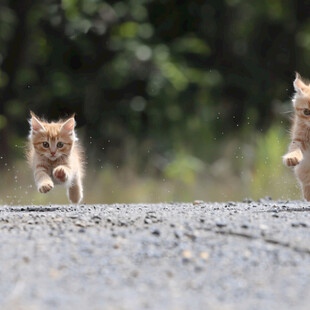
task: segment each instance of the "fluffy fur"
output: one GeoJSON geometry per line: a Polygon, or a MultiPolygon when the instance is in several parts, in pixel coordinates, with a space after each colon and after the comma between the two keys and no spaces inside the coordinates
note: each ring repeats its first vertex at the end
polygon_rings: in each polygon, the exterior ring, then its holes
{"type": "Polygon", "coordinates": [[[73,116],[66,120],[60,120],[57,122],[47,122],[39,118],[31,111],[30,128],[31,128],[28,141],[27,159],[30,166],[34,172],[34,177],[37,188],[40,193],[46,193],[53,189],[55,184],[62,184],[66,186],[69,200],[73,203],[80,203],[83,197],[82,179],[84,174],[83,168],[84,164],[83,150],[79,144],[74,130],[75,126],[75,120],[73,116]]]}
{"type": "Polygon", "coordinates": [[[310,85],[303,81],[299,74],[297,72],[294,82],[295,93],[292,102],[293,102],[294,112],[293,122],[291,132],[291,138],[292,140],[289,146],[289,149],[287,154],[283,156],[283,161],[286,166],[290,167],[294,167],[294,171],[297,178],[301,185],[304,198],[308,201],[310,201],[310,85]]]}

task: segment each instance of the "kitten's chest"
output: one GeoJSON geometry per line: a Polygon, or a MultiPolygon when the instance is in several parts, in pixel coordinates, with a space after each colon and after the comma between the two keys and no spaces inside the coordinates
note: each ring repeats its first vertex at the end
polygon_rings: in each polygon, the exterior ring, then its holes
{"type": "Polygon", "coordinates": [[[45,165],[47,169],[47,172],[52,178],[53,170],[60,165],[63,165],[67,163],[64,160],[60,159],[54,161],[48,160],[43,164],[45,165]]]}

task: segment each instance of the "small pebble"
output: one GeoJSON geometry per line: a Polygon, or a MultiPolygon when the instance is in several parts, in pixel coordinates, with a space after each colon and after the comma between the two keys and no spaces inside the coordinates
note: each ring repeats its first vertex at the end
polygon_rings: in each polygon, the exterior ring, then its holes
{"type": "Polygon", "coordinates": [[[203,271],[203,267],[201,266],[195,266],[195,269],[194,267],[195,272],[202,272],[203,271]]]}
{"type": "Polygon", "coordinates": [[[167,277],[172,278],[173,276],[173,274],[169,269],[166,273],[167,277]]]}
{"type": "Polygon", "coordinates": [[[195,200],[195,202],[194,200],[192,204],[195,205],[203,204],[205,202],[201,200],[195,200]]]}
{"type": "Polygon", "coordinates": [[[158,229],[153,229],[151,232],[152,234],[156,236],[160,236],[160,230],[158,229]]]}
{"type": "Polygon", "coordinates": [[[199,256],[200,258],[204,260],[208,260],[209,256],[209,253],[207,252],[201,252],[199,256]]]}
{"type": "Polygon", "coordinates": [[[192,252],[188,250],[184,250],[183,252],[182,250],[182,256],[184,259],[188,259],[188,260],[192,258],[192,252]]]}
{"type": "Polygon", "coordinates": [[[151,224],[152,222],[153,221],[147,218],[145,218],[144,221],[145,224],[151,224]]]}
{"type": "Polygon", "coordinates": [[[177,230],[174,231],[174,236],[178,239],[180,239],[182,236],[183,235],[181,231],[177,230]]]}
{"type": "Polygon", "coordinates": [[[227,226],[227,224],[222,222],[217,222],[216,225],[217,227],[222,228],[227,226]]]}

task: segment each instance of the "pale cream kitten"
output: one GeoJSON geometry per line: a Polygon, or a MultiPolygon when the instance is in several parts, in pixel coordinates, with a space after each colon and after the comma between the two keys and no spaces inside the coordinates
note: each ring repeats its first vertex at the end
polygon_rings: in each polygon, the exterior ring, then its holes
{"type": "Polygon", "coordinates": [[[28,144],[27,158],[30,165],[34,172],[34,177],[37,188],[40,193],[47,193],[53,188],[55,184],[62,184],[66,186],[69,200],[73,203],[77,203],[81,202],[83,195],[82,179],[84,174],[84,160],[83,151],[79,143],[74,130],[75,126],[74,115],[65,121],[61,120],[57,122],[47,122],[40,119],[31,111],[30,127],[31,127],[28,144]]]}
{"type": "Polygon", "coordinates": [[[294,115],[291,133],[292,140],[289,146],[289,149],[287,154],[283,156],[283,161],[286,166],[293,167],[296,176],[302,187],[303,195],[306,200],[310,201],[310,85],[302,80],[299,74],[296,74],[296,78],[294,82],[294,87],[296,92],[293,98],[294,115]]]}

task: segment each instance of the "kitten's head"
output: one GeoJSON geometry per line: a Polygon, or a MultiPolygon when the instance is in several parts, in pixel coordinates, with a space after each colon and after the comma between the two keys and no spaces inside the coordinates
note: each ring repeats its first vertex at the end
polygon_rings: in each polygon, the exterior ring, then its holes
{"type": "Polygon", "coordinates": [[[53,122],[46,122],[40,119],[31,111],[31,118],[29,121],[31,128],[30,134],[29,138],[35,150],[38,155],[43,156],[53,161],[63,156],[67,156],[70,154],[73,144],[76,139],[74,130],[75,124],[74,115],[65,121],[53,122]]]}
{"type": "Polygon", "coordinates": [[[309,83],[304,82],[301,77],[298,73],[296,73],[296,77],[293,84],[296,92],[293,98],[293,104],[295,111],[295,115],[296,115],[300,118],[310,123],[310,87],[309,83]]]}

